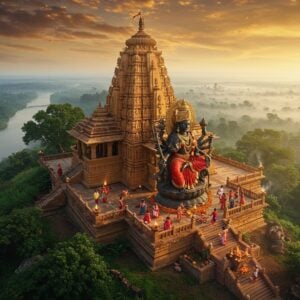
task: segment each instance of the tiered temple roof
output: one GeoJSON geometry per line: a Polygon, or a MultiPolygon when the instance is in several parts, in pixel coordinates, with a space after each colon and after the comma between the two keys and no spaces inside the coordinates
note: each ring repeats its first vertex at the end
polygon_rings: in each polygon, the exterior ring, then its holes
{"type": "Polygon", "coordinates": [[[94,112],[90,118],[85,118],[80,122],[76,124],[76,126],[69,131],[69,134],[79,140],[88,145],[91,144],[105,143],[114,141],[118,141],[122,139],[122,135],[120,127],[118,122],[116,122],[114,118],[110,115],[106,107],[103,108],[99,106],[94,112]]]}

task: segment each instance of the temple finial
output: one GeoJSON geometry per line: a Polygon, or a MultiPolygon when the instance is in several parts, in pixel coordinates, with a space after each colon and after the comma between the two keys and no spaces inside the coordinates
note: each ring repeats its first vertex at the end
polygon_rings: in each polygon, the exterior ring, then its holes
{"type": "Polygon", "coordinates": [[[140,12],[139,27],[139,31],[143,31],[144,29],[144,19],[141,14],[141,12],[140,12]]]}

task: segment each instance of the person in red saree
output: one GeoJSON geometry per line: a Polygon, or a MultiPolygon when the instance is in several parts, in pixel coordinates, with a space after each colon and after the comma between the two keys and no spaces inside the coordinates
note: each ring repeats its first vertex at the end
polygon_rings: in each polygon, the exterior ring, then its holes
{"type": "Polygon", "coordinates": [[[151,215],[149,210],[148,209],[143,218],[144,223],[146,224],[150,224],[151,222],[151,215]]]}
{"type": "Polygon", "coordinates": [[[169,216],[168,216],[164,222],[163,228],[165,229],[163,230],[170,230],[172,227],[172,222],[169,216]]]}
{"type": "Polygon", "coordinates": [[[198,183],[202,171],[203,172],[207,172],[209,162],[206,155],[198,147],[198,143],[190,130],[191,113],[188,106],[183,103],[181,107],[175,111],[174,118],[175,123],[173,129],[166,142],[169,156],[168,161],[169,172],[172,185],[178,189],[193,189],[198,183]]]}

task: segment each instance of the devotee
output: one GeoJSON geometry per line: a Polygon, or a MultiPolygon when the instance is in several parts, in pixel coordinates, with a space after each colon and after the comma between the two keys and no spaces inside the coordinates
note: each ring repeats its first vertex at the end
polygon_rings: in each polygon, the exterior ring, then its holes
{"type": "Polygon", "coordinates": [[[177,220],[180,222],[182,218],[183,214],[183,209],[182,204],[180,204],[177,209],[177,220]]]}
{"type": "Polygon", "coordinates": [[[110,188],[105,184],[107,183],[104,183],[102,187],[99,190],[101,195],[101,199],[103,203],[107,203],[107,197],[109,193],[110,188]]]}
{"type": "Polygon", "coordinates": [[[169,216],[168,216],[165,221],[164,224],[164,230],[168,230],[172,228],[172,222],[169,216]]]}
{"type": "Polygon", "coordinates": [[[221,198],[224,192],[224,189],[222,184],[218,189],[217,192],[217,196],[219,197],[220,205],[221,203],[221,198]]]}
{"type": "Polygon", "coordinates": [[[140,202],[139,208],[140,208],[139,214],[141,215],[144,215],[146,213],[147,209],[147,205],[144,199],[140,202]]]}
{"type": "Polygon", "coordinates": [[[221,206],[221,210],[224,210],[226,206],[227,198],[225,193],[223,193],[220,200],[221,206]]]}
{"type": "Polygon", "coordinates": [[[215,224],[215,223],[217,220],[217,214],[218,216],[217,210],[215,207],[211,215],[212,216],[211,223],[211,224],[215,224]]]}
{"type": "Polygon", "coordinates": [[[63,173],[62,167],[60,163],[58,163],[57,173],[58,177],[60,177],[64,174],[63,173]]]}
{"type": "Polygon", "coordinates": [[[156,202],[153,206],[152,210],[152,214],[153,218],[158,218],[160,213],[158,204],[156,202]]]}
{"type": "Polygon", "coordinates": [[[240,204],[241,206],[245,204],[245,197],[243,192],[241,192],[240,195],[240,204]]]}
{"type": "Polygon", "coordinates": [[[228,230],[224,225],[222,228],[222,232],[219,234],[221,243],[222,245],[226,245],[227,240],[227,236],[228,230]]]}
{"type": "Polygon", "coordinates": [[[145,224],[150,224],[151,222],[151,217],[150,212],[148,209],[144,216],[143,220],[145,224]]]}
{"type": "Polygon", "coordinates": [[[119,198],[119,202],[118,200],[119,205],[119,209],[121,210],[125,208],[125,204],[124,200],[126,196],[127,198],[128,194],[128,190],[124,190],[120,193],[119,198]]]}
{"type": "Polygon", "coordinates": [[[251,277],[250,276],[250,280],[255,281],[258,277],[259,273],[259,269],[257,265],[256,265],[253,273],[251,277]]]}
{"type": "Polygon", "coordinates": [[[95,190],[93,194],[93,197],[96,205],[98,205],[99,201],[99,196],[100,196],[97,190],[95,190]]]}

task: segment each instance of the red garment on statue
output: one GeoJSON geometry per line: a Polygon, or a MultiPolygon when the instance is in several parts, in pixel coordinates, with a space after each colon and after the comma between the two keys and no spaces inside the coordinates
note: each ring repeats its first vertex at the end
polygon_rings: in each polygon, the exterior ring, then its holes
{"type": "Polygon", "coordinates": [[[204,156],[190,156],[177,154],[173,154],[170,164],[170,169],[172,184],[177,188],[191,188],[198,183],[198,172],[206,168],[206,162],[204,156]],[[189,166],[185,166],[186,163],[189,163],[189,166]]]}

